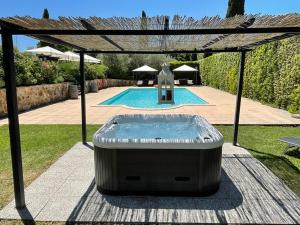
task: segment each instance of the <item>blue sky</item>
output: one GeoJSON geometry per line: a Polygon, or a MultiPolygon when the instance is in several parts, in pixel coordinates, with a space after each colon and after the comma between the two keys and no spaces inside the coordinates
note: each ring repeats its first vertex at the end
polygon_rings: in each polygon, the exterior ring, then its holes
{"type": "MultiPolygon", "coordinates": [[[[40,17],[44,8],[48,8],[51,19],[60,16],[80,16],[84,17],[93,16],[107,17],[116,16],[134,17],[140,15],[142,10],[145,10],[148,16],[165,15],[171,16],[175,14],[182,15],[191,16],[195,18],[200,18],[206,16],[220,15],[221,17],[225,17],[227,6],[227,0],[142,0],[111,0],[107,1],[97,0],[18,0],[1,0],[0,15],[2,17],[19,15],[20,16],[25,16],[40,17]]],[[[248,14],[268,14],[277,15],[295,12],[300,14],[300,0],[246,0],[245,7],[245,12],[248,14]]],[[[36,41],[32,39],[21,36],[14,37],[15,44],[21,51],[35,45],[36,41]]]]}

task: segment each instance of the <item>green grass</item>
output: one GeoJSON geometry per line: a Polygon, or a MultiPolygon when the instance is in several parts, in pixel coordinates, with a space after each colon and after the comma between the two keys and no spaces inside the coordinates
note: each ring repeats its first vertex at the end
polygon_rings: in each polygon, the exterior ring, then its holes
{"type": "MultiPolygon", "coordinates": [[[[21,137],[21,143],[23,162],[24,177],[25,185],[29,185],[32,181],[46,169],[55,161],[76,143],[81,140],[81,125],[20,125],[21,137]]],[[[8,126],[0,126],[0,194],[0,210],[13,196],[11,160],[10,154],[9,141],[8,126]]],[[[93,132],[95,132],[99,127],[99,125],[90,125],[88,128],[88,136],[90,141],[93,132]]]]}
{"type": "MultiPolygon", "coordinates": [[[[290,151],[285,155],[282,154],[286,144],[278,141],[279,137],[289,136],[300,137],[300,127],[274,126],[240,126],[239,131],[239,135],[238,142],[240,146],[245,148],[250,151],[250,153],[264,164],[277,176],[281,179],[296,193],[300,196],[300,150],[295,149],[290,151]]],[[[233,130],[231,126],[219,126],[217,127],[224,136],[226,141],[231,142],[232,138],[233,130]]]]}
{"type": "MultiPolygon", "coordinates": [[[[300,195],[300,158],[296,151],[289,152],[295,156],[282,155],[285,144],[277,141],[278,138],[285,136],[296,136],[300,137],[300,127],[262,126],[240,126],[239,138],[239,142],[241,146],[247,149],[257,158],[269,168],[279,177],[294,191],[300,195]]],[[[66,151],[72,147],[75,143],[81,140],[81,125],[21,125],[21,135],[24,175],[25,185],[28,185],[55,161],[66,151]]],[[[12,178],[8,132],[8,126],[0,126],[0,191],[0,209],[11,200],[13,196],[12,178]]],[[[223,134],[226,142],[231,142],[233,130],[231,126],[216,126],[223,134]]],[[[99,128],[99,125],[88,125],[88,136],[90,141],[93,133],[99,128]]]]}

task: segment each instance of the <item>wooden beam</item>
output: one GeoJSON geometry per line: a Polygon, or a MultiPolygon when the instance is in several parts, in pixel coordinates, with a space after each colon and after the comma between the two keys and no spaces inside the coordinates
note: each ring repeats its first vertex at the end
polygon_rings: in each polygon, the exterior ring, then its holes
{"type": "MultiPolygon", "coordinates": [[[[219,41],[220,41],[233,34],[224,34],[222,35],[221,35],[207,43],[202,46],[202,48],[206,48],[218,42],[219,41]]],[[[250,26],[254,23],[255,19],[256,18],[250,18],[249,20],[243,23],[236,27],[236,29],[240,29],[244,28],[244,29],[250,26]]]]}
{"type": "Polygon", "coordinates": [[[245,60],[246,52],[244,51],[242,51],[240,56],[239,73],[238,87],[237,91],[236,104],[235,114],[234,125],[233,141],[233,145],[236,146],[237,145],[238,133],[239,123],[240,113],[241,101],[243,86],[243,80],[244,74],[245,60]]]}
{"type": "MultiPolygon", "coordinates": [[[[214,49],[188,50],[155,50],[149,51],[147,50],[131,51],[126,50],[122,51],[113,51],[107,50],[109,51],[95,50],[87,50],[83,52],[87,54],[91,53],[108,54],[162,54],[181,53],[212,53],[229,52],[233,52],[250,51],[250,49],[230,48],[225,48],[223,49],[214,49]]],[[[76,51],[74,52],[80,53],[80,51],[76,51]]]]}
{"type": "Polygon", "coordinates": [[[136,35],[138,36],[143,35],[204,35],[227,34],[252,34],[283,33],[300,34],[300,27],[258,27],[254,28],[246,28],[248,29],[240,28],[214,28],[192,29],[185,29],[155,30],[90,30],[68,29],[33,29],[11,29],[10,32],[15,35],[88,35],[129,35],[127,36],[136,35]]]}
{"type": "MultiPolygon", "coordinates": [[[[100,35],[100,37],[104,39],[104,40],[108,42],[119,49],[119,50],[124,51],[124,48],[123,48],[118,44],[106,36],[104,35],[100,35]]],[[[96,30],[96,28],[88,22],[85,20],[81,19],[80,21],[84,27],[88,30],[96,30]]]]}
{"type": "Polygon", "coordinates": [[[86,122],[86,109],[85,92],[85,80],[84,63],[84,53],[82,52],[80,52],[80,69],[79,67],[80,73],[80,77],[81,95],[81,107],[82,125],[82,143],[85,144],[87,143],[87,139],[86,122]]]}
{"type": "MultiPolygon", "coordinates": [[[[74,48],[81,51],[86,50],[86,49],[76,45],[72,43],[67,42],[51,36],[49,35],[27,35],[29,36],[36,39],[52,44],[57,45],[63,45],[69,47],[74,48]]],[[[0,19],[0,26],[9,31],[6,32],[9,32],[13,34],[12,30],[29,30],[21,26],[16,25],[0,19]]]]}
{"type": "Polygon", "coordinates": [[[14,61],[14,55],[13,42],[12,35],[6,32],[2,32],[2,38],[3,60],[3,68],[5,76],[5,82],[6,96],[8,116],[9,126],[10,143],[13,175],[13,179],[15,199],[16,208],[20,209],[25,207],[24,184],[23,178],[22,157],[21,150],[20,131],[19,127],[18,106],[17,100],[16,79],[16,73],[14,61]]]}

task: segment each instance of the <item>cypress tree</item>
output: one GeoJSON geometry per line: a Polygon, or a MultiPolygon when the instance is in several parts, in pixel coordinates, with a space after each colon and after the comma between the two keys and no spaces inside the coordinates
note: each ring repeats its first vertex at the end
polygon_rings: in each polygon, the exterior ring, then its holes
{"type": "MultiPolygon", "coordinates": [[[[41,41],[37,43],[37,47],[42,47],[49,46],[53,47],[54,46],[50,46],[52,45],[46,42],[41,41]]],[[[43,11],[42,19],[49,19],[49,13],[47,8],[46,7],[43,11]]]]}
{"type": "MultiPolygon", "coordinates": [[[[41,41],[37,43],[37,47],[42,47],[49,46],[53,48],[55,48],[61,51],[64,51],[71,50],[70,48],[60,45],[56,45],[46,42],[41,41]]],[[[42,19],[50,19],[49,12],[47,8],[46,7],[43,11],[42,19]]]]}
{"type": "MultiPolygon", "coordinates": [[[[147,18],[146,13],[143,9],[142,11],[141,22],[141,30],[147,30],[147,18]]],[[[140,42],[140,46],[143,48],[145,48],[147,46],[148,40],[148,36],[140,36],[139,38],[140,42]]]]}
{"type": "Polygon", "coordinates": [[[226,18],[233,17],[236,15],[244,15],[244,8],[245,0],[228,0],[228,6],[227,11],[226,18]]]}
{"type": "Polygon", "coordinates": [[[47,8],[45,8],[43,12],[43,17],[41,18],[45,19],[49,19],[49,13],[47,8]]]}
{"type": "Polygon", "coordinates": [[[146,18],[146,14],[144,10],[142,10],[142,18],[146,18]]]}
{"type": "MultiPolygon", "coordinates": [[[[244,10],[245,0],[228,0],[228,6],[227,11],[226,18],[233,17],[236,15],[244,15],[244,10]]],[[[211,53],[204,53],[203,56],[203,58],[206,58],[212,55],[211,53]]]]}

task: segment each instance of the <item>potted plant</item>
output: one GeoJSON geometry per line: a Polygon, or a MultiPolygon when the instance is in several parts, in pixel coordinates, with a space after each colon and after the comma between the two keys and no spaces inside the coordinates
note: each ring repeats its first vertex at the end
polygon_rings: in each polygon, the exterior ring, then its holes
{"type": "Polygon", "coordinates": [[[99,92],[98,91],[98,85],[96,80],[92,80],[91,82],[90,80],[90,92],[95,93],[99,92]]]}
{"type": "Polygon", "coordinates": [[[69,98],[72,99],[78,99],[79,91],[78,93],[78,88],[77,84],[71,83],[69,85],[69,98]]]}

